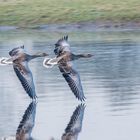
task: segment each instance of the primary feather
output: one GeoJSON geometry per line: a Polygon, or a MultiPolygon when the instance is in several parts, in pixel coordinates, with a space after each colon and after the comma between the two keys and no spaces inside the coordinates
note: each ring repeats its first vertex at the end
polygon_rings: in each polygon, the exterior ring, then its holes
{"type": "Polygon", "coordinates": [[[82,101],[86,100],[85,99],[85,96],[84,95],[82,86],[79,74],[78,73],[75,69],[72,62],[65,62],[67,63],[63,63],[59,64],[59,67],[60,71],[67,82],[72,91],[76,97],[77,98],[82,101]]]}
{"type": "Polygon", "coordinates": [[[31,72],[28,66],[27,62],[23,62],[19,64],[14,64],[13,67],[15,72],[23,87],[28,95],[33,99],[37,98],[36,97],[35,88],[33,80],[33,77],[31,72]]]}

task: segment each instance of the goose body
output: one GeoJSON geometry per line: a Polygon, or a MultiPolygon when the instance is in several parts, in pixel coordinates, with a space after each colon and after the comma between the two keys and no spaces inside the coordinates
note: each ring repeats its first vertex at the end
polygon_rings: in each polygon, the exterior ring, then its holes
{"type": "Polygon", "coordinates": [[[20,46],[22,47],[14,48],[11,52],[10,50],[9,54],[11,57],[13,65],[14,70],[23,87],[26,92],[30,97],[30,98],[35,99],[36,99],[37,95],[36,97],[35,87],[33,79],[32,73],[28,65],[28,62],[33,59],[39,57],[43,57],[48,55],[44,53],[40,53],[32,55],[27,54],[24,49],[24,46],[20,46]]]}
{"type": "Polygon", "coordinates": [[[72,53],[70,49],[70,46],[68,42],[68,36],[64,36],[63,38],[59,39],[55,45],[55,47],[54,52],[58,61],[57,62],[59,69],[62,74],[63,78],[64,77],[70,88],[78,100],[84,101],[85,100],[85,96],[84,95],[82,86],[80,78],[80,76],[73,63],[74,60],[77,60],[81,58],[89,58],[93,56],[90,54],[79,54],[77,55],[72,53]]]}

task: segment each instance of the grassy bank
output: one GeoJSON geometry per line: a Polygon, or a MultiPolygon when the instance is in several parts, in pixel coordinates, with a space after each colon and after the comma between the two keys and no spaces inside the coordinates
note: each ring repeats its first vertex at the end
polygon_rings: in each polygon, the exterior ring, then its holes
{"type": "Polygon", "coordinates": [[[103,21],[110,20],[114,22],[119,21],[139,21],[140,19],[140,0],[0,0],[0,25],[5,25],[28,26],[44,24],[57,23],[75,23],[79,22],[96,21],[103,21]]]}

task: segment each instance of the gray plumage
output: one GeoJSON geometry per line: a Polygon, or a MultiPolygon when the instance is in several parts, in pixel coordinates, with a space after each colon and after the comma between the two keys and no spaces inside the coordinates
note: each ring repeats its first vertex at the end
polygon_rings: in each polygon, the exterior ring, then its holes
{"type": "Polygon", "coordinates": [[[39,53],[34,55],[30,55],[25,52],[24,47],[25,46],[20,46],[22,47],[15,48],[11,51],[9,53],[10,56],[12,57],[13,65],[14,70],[24,89],[29,96],[33,99],[36,99],[37,95],[36,97],[35,87],[34,85],[32,73],[29,68],[28,63],[31,60],[38,57],[43,57],[48,55],[44,53],[39,53]]]}
{"type": "Polygon", "coordinates": [[[76,97],[77,98],[82,101],[86,100],[84,95],[82,86],[80,78],[80,76],[75,68],[73,63],[72,61],[82,58],[88,58],[92,56],[91,54],[80,54],[76,55],[71,52],[69,43],[68,42],[68,36],[64,36],[63,38],[59,39],[55,45],[54,53],[56,54],[58,61],[59,59],[58,64],[58,66],[60,70],[60,71],[67,82],[70,88],[76,97]]]}
{"type": "Polygon", "coordinates": [[[77,98],[82,101],[86,100],[85,99],[85,96],[84,95],[82,86],[79,73],[78,73],[74,67],[74,64],[73,63],[69,61],[69,62],[64,63],[66,64],[62,63],[59,63],[59,67],[60,71],[67,82],[70,88],[76,97],[77,98]]]}

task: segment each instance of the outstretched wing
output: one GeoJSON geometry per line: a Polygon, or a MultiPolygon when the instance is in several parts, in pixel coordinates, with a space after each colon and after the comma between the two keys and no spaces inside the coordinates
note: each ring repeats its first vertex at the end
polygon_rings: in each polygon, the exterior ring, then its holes
{"type": "Polygon", "coordinates": [[[75,111],[74,111],[72,116],[71,117],[70,121],[67,126],[65,130],[65,132],[62,137],[62,140],[66,140],[69,139],[67,138],[72,139],[72,137],[76,140],[78,136],[78,135],[81,131],[82,127],[82,123],[84,114],[85,106],[86,105],[82,104],[80,105],[77,107],[76,107],[75,111]]]}
{"type": "Polygon", "coordinates": [[[13,67],[15,72],[23,87],[28,95],[33,99],[37,98],[36,97],[35,88],[33,80],[33,77],[31,72],[28,66],[27,62],[23,62],[16,64],[14,63],[13,67]]]}
{"type": "Polygon", "coordinates": [[[34,102],[30,103],[30,104],[25,112],[21,121],[18,127],[16,134],[16,140],[21,140],[30,139],[32,130],[34,126],[35,122],[36,108],[36,102],[34,102]]]}
{"type": "Polygon", "coordinates": [[[72,91],[78,100],[84,101],[85,100],[85,96],[84,95],[82,86],[79,74],[78,73],[74,68],[73,63],[69,61],[70,62],[60,63],[59,66],[60,71],[67,82],[72,91]]]}

